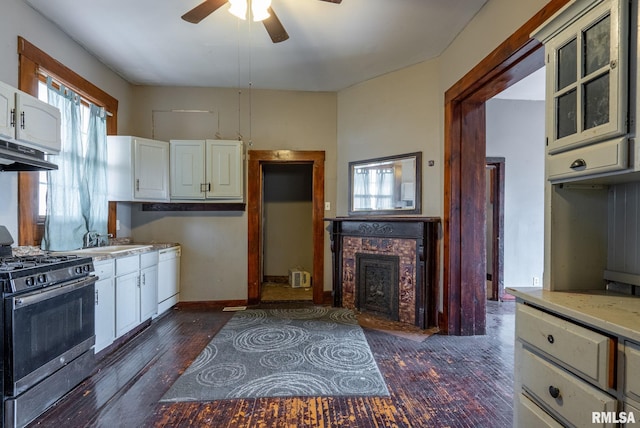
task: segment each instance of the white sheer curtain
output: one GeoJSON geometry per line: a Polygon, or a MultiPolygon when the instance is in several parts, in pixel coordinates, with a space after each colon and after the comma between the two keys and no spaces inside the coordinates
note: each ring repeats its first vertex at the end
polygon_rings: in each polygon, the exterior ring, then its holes
{"type": "Polygon", "coordinates": [[[107,226],[106,169],[106,127],[104,110],[90,106],[88,118],[83,118],[83,109],[79,96],[65,87],[55,88],[48,79],[48,103],[61,109],[62,145],[60,154],[51,159],[58,165],[58,169],[47,173],[47,212],[42,248],[46,250],[70,250],[82,247],[84,235],[90,230],[106,234],[107,226]]]}
{"type": "Polygon", "coordinates": [[[354,196],[354,209],[359,210],[382,209],[393,209],[394,181],[394,172],[392,168],[363,168],[355,170],[353,188],[354,196]]]}

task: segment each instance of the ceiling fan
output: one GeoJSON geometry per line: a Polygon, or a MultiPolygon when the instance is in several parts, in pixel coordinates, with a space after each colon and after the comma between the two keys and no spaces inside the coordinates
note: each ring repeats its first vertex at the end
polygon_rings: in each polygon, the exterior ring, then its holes
{"type": "MultiPolygon", "coordinates": [[[[181,18],[186,21],[195,24],[199,22],[228,2],[228,0],[206,0],[183,15],[181,18]]],[[[289,36],[278,18],[270,6],[268,10],[269,15],[266,19],[262,20],[266,30],[274,43],[278,43],[287,40],[289,36]]],[[[341,0],[319,0],[332,3],[339,4],[343,1],[341,0]]]]}

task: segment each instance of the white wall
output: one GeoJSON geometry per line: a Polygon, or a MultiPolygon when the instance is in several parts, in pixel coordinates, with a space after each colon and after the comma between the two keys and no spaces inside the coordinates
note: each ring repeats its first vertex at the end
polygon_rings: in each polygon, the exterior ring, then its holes
{"type": "MultiPolygon", "coordinates": [[[[251,94],[251,114],[249,114],[249,94],[246,90],[240,97],[236,89],[212,88],[135,87],[134,92],[135,101],[134,134],[143,137],[152,137],[152,111],[157,110],[187,109],[194,110],[209,110],[218,112],[219,125],[218,132],[221,138],[234,139],[240,133],[246,142],[252,141],[249,150],[325,150],[325,199],[334,205],[335,198],[336,156],[336,94],[287,91],[253,90],[251,94]]],[[[183,213],[172,212],[156,213],[141,211],[139,205],[134,204],[132,211],[132,239],[143,242],[152,240],[178,242],[183,244],[181,301],[240,300],[247,298],[248,237],[246,212],[214,213],[203,212],[183,213]]],[[[328,233],[325,234],[324,290],[330,290],[332,286],[330,242],[328,233]]],[[[204,138],[213,136],[180,135],[173,138],[204,138]]],[[[333,215],[330,210],[326,215],[333,215]]]]}
{"type": "Polygon", "coordinates": [[[346,190],[348,181],[347,165],[349,161],[412,151],[423,151],[423,215],[443,217],[444,213],[444,166],[444,93],[549,2],[545,0],[514,1],[510,0],[489,0],[444,52],[436,59],[425,62],[361,83],[338,93],[338,143],[337,186],[338,214],[345,215],[348,211],[346,190]],[[435,167],[426,167],[429,159],[435,159],[435,167]]]}
{"type": "MultiPolygon", "coordinates": [[[[17,37],[21,36],[80,75],[119,100],[119,127],[126,130],[129,124],[130,108],[130,85],[92,56],[79,45],[29,6],[22,0],[2,0],[0,16],[0,80],[13,86],[18,87],[18,68],[17,37]]],[[[6,225],[17,243],[18,239],[17,226],[18,222],[17,203],[17,172],[0,172],[0,224],[6,225]]]]}
{"type": "Polygon", "coordinates": [[[442,185],[442,142],[439,136],[444,118],[442,96],[438,91],[439,71],[439,60],[432,60],[392,73],[368,81],[339,92],[338,97],[338,162],[337,166],[338,180],[337,209],[339,215],[348,215],[348,163],[352,161],[419,151],[423,153],[422,213],[426,216],[441,216],[443,200],[442,185]],[[429,160],[434,160],[436,164],[432,167],[427,166],[429,160]]]}
{"type": "Polygon", "coordinates": [[[541,286],[544,261],[544,169],[545,147],[544,120],[544,101],[529,101],[493,99],[486,103],[486,157],[505,157],[505,167],[504,236],[504,287],[521,287],[533,285],[533,277],[537,277],[541,286]]]}

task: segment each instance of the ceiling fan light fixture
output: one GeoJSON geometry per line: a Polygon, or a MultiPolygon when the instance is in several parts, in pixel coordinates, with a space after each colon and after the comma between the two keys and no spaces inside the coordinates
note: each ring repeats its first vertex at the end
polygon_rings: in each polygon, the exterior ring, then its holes
{"type": "Polygon", "coordinates": [[[247,10],[247,0],[229,0],[230,6],[228,10],[233,15],[239,18],[239,19],[246,20],[247,10]]]}
{"type": "Polygon", "coordinates": [[[265,19],[270,17],[268,10],[271,4],[271,0],[251,0],[251,4],[253,20],[257,22],[258,21],[262,21],[265,19]]]}

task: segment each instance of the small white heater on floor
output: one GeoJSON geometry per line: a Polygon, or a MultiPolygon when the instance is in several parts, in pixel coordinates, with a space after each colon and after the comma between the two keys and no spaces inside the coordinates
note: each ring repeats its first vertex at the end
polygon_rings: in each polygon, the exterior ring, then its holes
{"type": "Polygon", "coordinates": [[[289,269],[289,283],[292,288],[310,287],[310,276],[309,272],[297,269],[289,269]]]}

